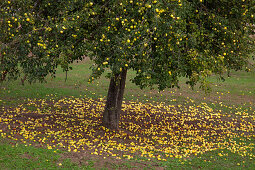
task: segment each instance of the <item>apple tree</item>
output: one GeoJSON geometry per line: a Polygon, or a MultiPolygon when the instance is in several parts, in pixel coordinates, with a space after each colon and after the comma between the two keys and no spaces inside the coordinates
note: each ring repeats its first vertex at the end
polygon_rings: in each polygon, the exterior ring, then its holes
{"type": "Polygon", "coordinates": [[[0,14],[0,77],[2,81],[8,79],[15,79],[23,75],[29,82],[44,81],[47,75],[55,76],[56,67],[60,65],[64,71],[68,71],[72,62],[87,56],[94,61],[93,72],[89,81],[99,78],[105,70],[110,71],[108,75],[110,82],[107,99],[102,121],[103,126],[113,129],[118,128],[127,72],[130,69],[135,71],[136,75],[131,81],[142,88],[155,86],[160,90],[167,88],[179,87],[178,83],[179,77],[188,77],[187,84],[193,86],[198,83],[205,89],[208,85],[206,78],[213,74],[220,75],[231,69],[239,70],[245,68],[255,41],[248,36],[254,31],[255,0],[125,0],[15,0],[1,0],[0,5],[1,9],[0,14]]]}

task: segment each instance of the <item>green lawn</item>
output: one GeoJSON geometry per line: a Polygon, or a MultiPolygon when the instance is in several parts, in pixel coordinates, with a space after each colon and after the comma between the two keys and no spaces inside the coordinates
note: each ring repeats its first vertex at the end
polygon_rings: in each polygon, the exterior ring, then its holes
{"type": "Polygon", "coordinates": [[[30,146],[27,144],[20,144],[19,142],[15,142],[10,140],[4,139],[0,137],[0,163],[1,169],[60,169],[64,168],[69,169],[78,169],[82,168],[85,169],[89,168],[93,166],[93,162],[91,162],[87,166],[83,165],[84,166],[79,166],[71,161],[71,159],[63,159],[63,155],[64,151],[56,150],[51,150],[45,149],[40,147],[30,146]]]}

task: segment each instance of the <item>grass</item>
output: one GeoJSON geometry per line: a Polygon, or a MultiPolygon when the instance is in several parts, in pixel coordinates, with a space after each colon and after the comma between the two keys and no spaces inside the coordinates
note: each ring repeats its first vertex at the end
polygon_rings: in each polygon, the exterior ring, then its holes
{"type": "Polygon", "coordinates": [[[164,167],[175,169],[254,169],[255,167],[253,163],[253,160],[248,160],[238,155],[228,151],[229,150],[216,150],[218,151],[209,152],[201,156],[201,155],[195,158],[193,158],[189,160],[175,160],[163,162],[160,164],[164,167]],[[223,155],[224,156],[219,156],[219,155],[223,155]]]}
{"type": "MultiPolygon", "coordinates": [[[[121,122],[121,132],[111,133],[99,125],[107,91],[109,80],[103,77],[91,84],[87,83],[90,73],[89,67],[92,62],[87,60],[80,63],[73,64],[73,70],[69,72],[68,78],[65,83],[65,73],[58,69],[56,80],[47,78],[48,84],[26,84],[22,86],[20,81],[3,82],[0,86],[0,164],[5,169],[56,169],[60,168],[85,169],[104,169],[104,167],[111,169],[120,169],[141,168],[156,169],[160,167],[170,169],[255,169],[254,161],[255,157],[254,141],[255,99],[255,70],[248,72],[232,72],[230,78],[226,78],[225,82],[221,82],[215,77],[210,78],[212,85],[212,93],[206,94],[198,88],[191,90],[181,78],[181,89],[168,89],[162,92],[148,89],[141,90],[129,81],[126,83],[124,113],[121,122]],[[84,148],[76,144],[81,139],[87,139],[84,148]],[[173,106],[169,114],[164,112],[164,106],[173,106]],[[123,151],[119,144],[125,144],[127,150],[123,151]],[[165,142],[174,142],[170,147],[163,144],[165,142]],[[213,144],[203,149],[202,143],[213,144]],[[218,128],[217,135],[211,133],[218,128]],[[68,137],[69,132],[77,136],[68,137]],[[144,148],[145,146],[156,147],[153,149],[144,148]],[[194,129],[190,123],[198,128],[202,129],[194,129]],[[107,143],[109,137],[113,143],[107,143]],[[168,153],[163,149],[172,149],[168,153]],[[129,143],[135,142],[135,147],[129,143]],[[168,132],[167,127],[173,129],[168,132]],[[185,144],[187,139],[190,145],[185,144]],[[170,126],[166,124],[170,120],[170,126]],[[81,134],[80,128],[84,128],[81,134]],[[180,136],[178,140],[173,138],[180,136]],[[185,156],[186,150],[189,154],[185,156]],[[147,141],[152,140],[153,144],[147,141]],[[177,147],[176,151],[172,147],[177,147]],[[64,133],[61,129],[65,129],[64,133]],[[198,130],[200,134],[196,134],[198,130]]],[[[128,80],[135,74],[131,70],[128,74],[128,80]]]]}
{"type": "MultiPolygon", "coordinates": [[[[82,160],[79,165],[75,163],[70,159],[63,159],[63,154],[67,151],[52,149],[54,150],[49,150],[44,148],[31,146],[23,144],[9,140],[0,138],[0,154],[0,163],[1,169],[98,169],[94,165],[95,162],[88,158],[82,160]]],[[[123,161],[121,163],[111,162],[109,161],[104,164],[106,167],[110,167],[110,169],[136,169],[142,167],[138,165],[145,164],[144,169],[156,169],[157,166],[168,169],[249,169],[251,170],[255,168],[254,160],[246,156],[241,156],[226,149],[218,149],[220,150],[211,151],[204,154],[193,157],[186,159],[167,159],[167,161],[150,161],[141,157],[137,157],[134,159],[123,161]]],[[[250,143],[254,143],[254,139],[253,141],[249,141],[250,143]]],[[[101,169],[109,169],[105,168],[101,167],[101,169]]]]}
{"type": "Polygon", "coordinates": [[[87,166],[79,166],[71,161],[70,159],[63,159],[62,160],[61,155],[65,151],[57,150],[49,150],[44,148],[31,146],[29,145],[5,139],[4,139],[0,137],[0,154],[1,152],[0,159],[0,163],[1,169],[60,169],[64,168],[69,169],[81,169],[81,168],[85,169],[90,167],[94,165],[92,164],[91,164],[87,166]]]}

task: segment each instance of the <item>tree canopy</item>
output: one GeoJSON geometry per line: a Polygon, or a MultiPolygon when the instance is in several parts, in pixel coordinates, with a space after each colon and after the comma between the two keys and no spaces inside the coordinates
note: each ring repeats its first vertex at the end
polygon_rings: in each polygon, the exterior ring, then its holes
{"type": "Polygon", "coordinates": [[[82,59],[83,56],[88,56],[94,61],[93,70],[90,80],[97,78],[107,69],[111,70],[110,77],[119,73],[124,69],[135,69],[136,75],[132,81],[141,88],[156,85],[161,90],[165,88],[178,86],[178,77],[188,77],[187,83],[193,86],[199,81],[206,88],[206,77],[212,74],[220,74],[230,69],[242,69],[247,62],[254,41],[247,36],[254,30],[255,0],[130,0],[74,0],[70,1],[64,0],[1,0],[0,5],[0,71],[2,79],[16,78],[23,74],[27,75],[27,80],[32,82],[36,80],[43,81],[48,74],[55,76],[56,68],[59,64],[67,72],[70,68],[69,64],[78,59],[82,59]]]}

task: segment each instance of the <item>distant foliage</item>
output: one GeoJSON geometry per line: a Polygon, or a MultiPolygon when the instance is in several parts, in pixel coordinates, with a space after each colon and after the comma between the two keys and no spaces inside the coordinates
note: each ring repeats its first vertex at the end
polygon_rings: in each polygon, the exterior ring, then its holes
{"type": "Polygon", "coordinates": [[[90,81],[98,77],[107,69],[112,70],[111,76],[122,71],[122,69],[133,69],[137,73],[133,80],[134,83],[141,87],[157,85],[160,90],[169,87],[178,86],[178,78],[184,76],[190,79],[186,82],[192,86],[199,82],[206,88],[207,84],[206,78],[212,74],[220,75],[227,70],[234,69],[238,70],[244,67],[255,41],[249,37],[254,28],[255,0],[154,0],[150,1],[138,0],[96,0],[92,1],[84,0],[0,0],[0,73],[1,79],[16,78],[25,73],[27,79],[31,82],[38,80],[43,81],[46,75],[50,74],[54,77],[56,68],[59,64],[66,72],[70,69],[69,64],[85,55],[90,57],[94,61],[93,70],[90,81]]]}

